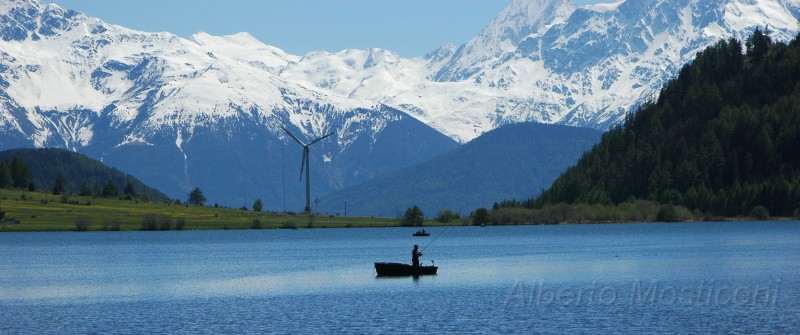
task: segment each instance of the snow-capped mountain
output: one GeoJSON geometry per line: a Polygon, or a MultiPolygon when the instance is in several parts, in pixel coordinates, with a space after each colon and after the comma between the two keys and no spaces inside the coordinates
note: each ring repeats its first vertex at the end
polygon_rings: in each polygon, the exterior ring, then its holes
{"type": "Polygon", "coordinates": [[[275,74],[300,58],[259,42],[245,33],[220,38],[201,33],[188,40],[169,33],[146,33],[108,24],[83,14],[34,0],[7,0],[0,2],[0,127],[0,148],[27,146],[60,147],[83,152],[132,174],[175,197],[183,197],[192,188],[200,185],[209,198],[228,204],[240,204],[246,199],[263,198],[270,209],[288,201],[289,208],[302,208],[303,189],[285,181],[296,181],[302,150],[280,128],[284,125],[301,138],[314,138],[333,131],[336,135],[313,146],[312,167],[315,194],[322,195],[387,171],[423,161],[455,147],[457,143],[406,114],[376,102],[341,97],[302,87],[275,74]]]}
{"type": "Polygon", "coordinates": [[[756,28],[767,26],[774,40],[787,40],[797,32],[800,0],[625,0],[593,6],[577,6],[566,0],[515,0],[475,38],[460,46],[448,45],[411,60],[381,49],[314,52],[298,57],[261,42],[246,33],[220,37],[198,32],[190,40],[168,33],[149,33],[126,29],[40,0],[0,0],[0,149],[29,146],[61,147],[83,152],[130,173],[170,195],[180,197],[197,185],[211,198],[227,204],[263,197],[268,208],[279,208],[285,198],[289,208],[301,208],[304,195],[302,188],[288,182],[298,171],[302,150],[280,130],[282,124],[306,140],[334,131],[336,135],[312,147],[313,193],[320,196],[378,175],[430,159],[503,124],[528,121],[586,126],[602,129],[621,120],[625,113],[645,99],[654,97],[661,85],[703,48],[725,37],[745,37],[756,28]]]}
{"type": "Polygon", "coordinates": [[[733,37],[743,39],[757,27],[768,28],[775,40],[787,41],[797,33],[800,14],[800,0],[625,0],[607,4],[577,6],[566,0],[515,0],[477,36],[458,48],[447,46],[424,57],[405,60],[385,51],[367,50],[350,50],[332,54],[313,54],[288,65],[281,75],[289,80],[333,94],[382,102],[406,112],[459,141],[467,141],[502,124],[526,121],[558,123],[603,129],[622,120],[625,114],[644,99],[653,98],[665,81],[675,76],[678,70],[704,48],[722,39],[733,37]]]}

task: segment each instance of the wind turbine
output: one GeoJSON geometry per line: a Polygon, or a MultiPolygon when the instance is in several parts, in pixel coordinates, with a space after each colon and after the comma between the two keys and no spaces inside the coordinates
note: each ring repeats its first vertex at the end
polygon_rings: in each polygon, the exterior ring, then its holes
{"type": "Polygon", "coordinates": [[[311,214],[310,197],[310,176],[309,169],[310,171],[309,160],[309,147],[314,144],[334,134],[333,132],[318,138],[306,144],[301,141],[284,127],[282,125],[281,128],[293,139],[303,147],[303,156],[301,161],[300,180],[302,180],[303,176],[303,171],[305,168],[306,176],[306,202],[304,210],[307,214],[311,214]]]}

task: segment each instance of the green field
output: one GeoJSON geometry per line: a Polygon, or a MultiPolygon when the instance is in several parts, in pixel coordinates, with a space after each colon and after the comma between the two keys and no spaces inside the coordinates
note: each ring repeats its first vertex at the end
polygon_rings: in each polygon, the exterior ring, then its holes
{"type": "Polygon", "coordinates": [[[197,206],[176,205],[159,202],[149,202],[73,196],[64,197],[40,192],[26,192],[14,190],[2,190],[0,194],[0,208],[6,215],[0,226],[0,231],[63,231],[86,230],[94,231],[105,230],[151,230],[144,228],[148,219],[156,228],[152,230],[181,229],[185,230],[252,229],[256,219],[262,229],[283,228],[308,228],[380,227],[399,226],[398,220],[393,218],[346,217],[321,215],[310,217],[300,214],[264,212],[256,212],[248,210],[197,206]]]}

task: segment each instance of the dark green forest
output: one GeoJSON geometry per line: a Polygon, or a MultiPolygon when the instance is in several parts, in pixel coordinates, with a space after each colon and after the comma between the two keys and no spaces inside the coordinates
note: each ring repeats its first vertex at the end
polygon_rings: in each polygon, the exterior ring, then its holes
{"type": "Polygon", "coordinates": [[[708,215],[731,217],[751,214],[754,209],[762,211],[765,207],[772,216],[796,216],[800,202],[800,64],[800,41],[796,38],[787,44],[773,42],[767,32],[757,29],[743,44],[735,39],[721,41],[698,54],[695,60],[681,69],[678,76],[663,87],[657,100],[646,103],[634,113],[629,114],[624,122],[604,134],[600,143],[584,155],[576,165],[570,168],[537,198],[522,202],[506,201],[500,207],[524,207],[538,209],[556,204],[615,205],[642,200],[685,207],[690,210],[708,215]]]}
{"type": "Polygon", "coordinates": [[[85,196],[108,197],[128,196],[143,199],[159,201],[169,198],[161,192],[146,185],[134,177],[81,154],[61,149],[45,148],[43,149],[13,149],[0,152],[0,188],[24,189],[51,192],[55,194],[71,194],[85,196]]]}

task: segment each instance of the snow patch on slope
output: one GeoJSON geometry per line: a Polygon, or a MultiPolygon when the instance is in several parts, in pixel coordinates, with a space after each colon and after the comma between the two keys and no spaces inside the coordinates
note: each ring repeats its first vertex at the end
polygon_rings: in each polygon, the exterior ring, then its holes
{"type": "Polygon", "coordinates": [[[586,5],[582,7],[592,11],[601,12],[609,12],[617,10],[622,3],[626,1],[627,0],[619,0],[614,2],[608,3],[601,3],[590,5],[586,5]]]}

